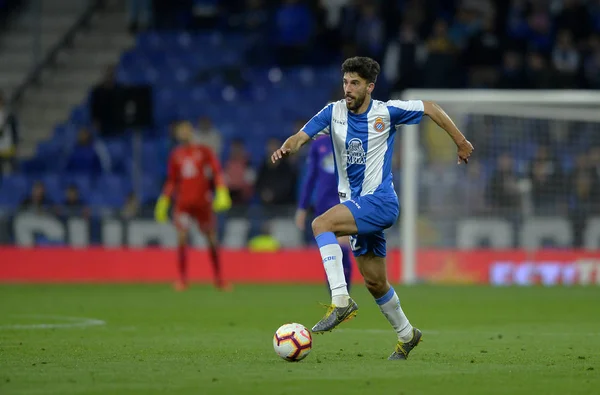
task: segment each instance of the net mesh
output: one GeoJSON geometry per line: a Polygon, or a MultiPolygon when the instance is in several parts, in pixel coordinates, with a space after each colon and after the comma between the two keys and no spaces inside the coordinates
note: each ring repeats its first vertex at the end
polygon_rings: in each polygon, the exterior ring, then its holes
{"type": "Polygon", "coordinates": [[[600,114],[591,109],[575,115],[563,106],[507,107],[489,105],[488,110],[466,106],[457,108],[441,103],[475,147],[474,156],[467,166],[457,166],[456,148],[433,122],[426,118],[419,128],[419,138],[417,247],[470,249],[479,248],[527,248],[532,249],[577,247],[595,249],[600,245],[596,235],[596,217],[600,217],[600,114]]]}

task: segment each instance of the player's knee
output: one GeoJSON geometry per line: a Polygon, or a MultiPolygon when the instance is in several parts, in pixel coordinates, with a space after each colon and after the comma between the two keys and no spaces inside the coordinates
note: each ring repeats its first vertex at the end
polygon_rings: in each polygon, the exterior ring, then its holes
{"type": "Polygon", "coordinates": [[[376,276],[370,276],[366,275],[365,278],[365,284],[369,292],[374,296],[378,297],[386,292],[387,285],[387,281],[383,278],[379,278],[376,276]]]}
{"type": "Polygon", "coordinates": [[[332,231],[330,221],[326,220],[328,219],[322,215],[320,215],[313,220],[311,225],[312,225],[313,234],[316,236],[323,233],[332,231]]]}

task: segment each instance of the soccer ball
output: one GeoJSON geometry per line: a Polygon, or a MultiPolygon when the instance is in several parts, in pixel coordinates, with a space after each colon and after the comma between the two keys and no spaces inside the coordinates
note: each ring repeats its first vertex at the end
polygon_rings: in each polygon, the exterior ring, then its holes
{"type": "Polygon", "coordinates": [[[289,323],[281,326],[274,334],[273,341],[274,350],[279,356],[287,361],[296,362],[303,359],[310,353],[312,346],[312,336],[308,329],[302,325],[297,323],[289,323]]]}

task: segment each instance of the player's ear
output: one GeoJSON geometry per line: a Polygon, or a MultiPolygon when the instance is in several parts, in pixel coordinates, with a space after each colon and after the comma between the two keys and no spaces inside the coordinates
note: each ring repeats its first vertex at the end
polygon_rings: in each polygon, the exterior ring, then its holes
{"type": "Polygon", "coordinates": [[[367,89],[367,91],[370,95],[374,89],[375,86],[374,82],[372,82],[368,84],[367,89]]]}

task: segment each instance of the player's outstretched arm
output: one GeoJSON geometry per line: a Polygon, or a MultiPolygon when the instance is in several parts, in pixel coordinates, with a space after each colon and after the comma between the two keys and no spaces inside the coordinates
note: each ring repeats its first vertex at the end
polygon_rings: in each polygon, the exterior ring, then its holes
{"type": "Polygon", "coordinates": [[[287,139],[280,148],[273,153],[271,158],[273,163],[289,155],[297,153],[300,148],[310,140],[310,138],[308,134],[301,130],[287,139]]]}
{"type": "Polygon", "coordinates": [[[424,107],[424,114],[429,116],[434,122],[448,133],[458,147],[458,165],[462,162],[467,163],[471,154],[474,149],[472,145],[460,131],[456,126],[452,120],[442,108],[436,103],[429,101],[423,101],[424,107]]]}
{"type": "Polygon", "coordinates": [[[205,153],[207,156],[210,168],[211,168],[215,184],[215,191],[212,206],[214,211],[218,213],[226,211],[231,208],[232,203],[229,191],[224,178],[222,168],[216,155],[210,148],[206,148],[205,153]]]}
{"type": "Polygon", "coordinates": [[[174,156],[175,155],[171,154],[168,164],[167,180],[166,181],[161,194],[158,199],[155,206],[154,212],[155,220],[160,223],[165,223],[168,219],[168,215],[169,209],[171,202],[171,196],[175,188],[177,177],[178,171],[174,156]]]}

